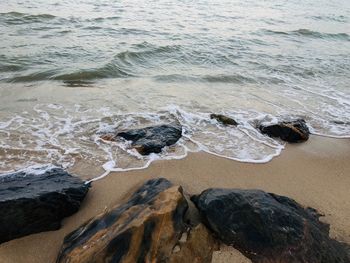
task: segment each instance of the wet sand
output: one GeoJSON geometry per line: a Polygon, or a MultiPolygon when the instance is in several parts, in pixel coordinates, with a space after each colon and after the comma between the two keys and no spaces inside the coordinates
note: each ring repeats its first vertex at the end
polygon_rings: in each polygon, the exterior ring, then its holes
{"type": "MultiPolygon", "coordinates": [[[[183,160],[159,161],[152,164],[149,168],[142,170],[118,173],[113,173],[98,181],[94,182],[79,212],[63,221],[61,230],[35,234],[0,245],[0,263],[47,263],[54,262],[65,235],[76,228],[88,219],[102,212],[107,208],[117,204],[139,184],[150,178],[163,177],[170,179],[174,184],[181,184],[188,193],[198,193],[207,188],[214,187],[240,188],[249,189],[255,188],[291,197],[303,205],[315,208],[325,216],[321,220],[331,224],[331,235],[341,241],[350,242],[350,139],[332,139],[313,135],[308,142],[301,144],[287,146],[280,156],[265,164],[242,163],[214,156],[204,153],[193,153],[183,160]]],[[[226,247],[215,253],[213,262],[250,262],[236,251],[226,247]]],[[[90,174],[84,172],[84,165],[81,161],[73,170],[79,175],[90,174]]]]}

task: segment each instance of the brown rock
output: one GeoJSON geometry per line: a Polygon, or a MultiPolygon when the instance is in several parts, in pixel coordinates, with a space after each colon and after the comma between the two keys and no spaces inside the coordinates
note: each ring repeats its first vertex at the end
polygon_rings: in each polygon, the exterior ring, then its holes
{"type": "Polygon", "coordinates": [[[215,240],[207,229],[203,224],[200,224],[195,227],[191,229],[186,240],[179,240],[180,244],[178,245],[180,250],[169,257],[168,263],[182,263],[186,262],[197,263],[211,262],[212,258],[213,252],[219,248],[215,240]]]}
{"type": "Polygon", "coordinates": [[[124,204],[117,206],[111,210],[92,219],[66,237],[61,251],[56,262],[84,263],[91,262],[185,262],[211,262],[211,257],[215,246],[215,242],[203,224],[193,226],[187,217],[189,205],[180,186],[173,186],[168,180],[160,178],[148,181],[135,192],[124,204]]]}
{"type": "Polygon", "coordinates": [[[309,137],[310,132],[307,125],[306,124],[305,120],[301,119],[296,119],[298,120],[288,121],[282,121],[276,124],[268,125],[260,125],[259,127],[260,131],[264,134],[266,134],[271,137],[278,137],[283,140],[289,142],[294,143],[307,141],[309,137]]]}
{"type": "Polygon", "coordinates": [[[224,115],[220,114],[211,114],[210,117],[211,119],[215,119],[219,122],[225,125],[233,125],[235,126],[239,124],[233,119],[224,115]]]}

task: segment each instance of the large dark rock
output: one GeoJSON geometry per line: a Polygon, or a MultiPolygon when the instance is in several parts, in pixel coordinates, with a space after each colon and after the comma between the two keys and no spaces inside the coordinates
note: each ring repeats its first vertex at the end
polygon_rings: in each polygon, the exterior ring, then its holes
{"type": "Polygon", "coordinates": [[[225,125],[233,125],[235,126],[239,124],[233,119],[224,115],[220,114],[211,114],[210,117],[211,119],[215,119],[219,122],[225,125]]]}
{"type": "Polygon", "coordinates": [[[89,185],[78,178],[72,176],[60,168],[51,168],[43,171],[37,170],[32,170],[32,172],[18,172],[0,176],[0,243],[34,233],[51,230],[56,230],[60,228],[62,219],[78,211],[80,205],[88,191],[89,185]]]}
{"type": "Polygon", "coordinates": [[[282,121],[276,124],[270,125],[260,125],[259,127],[260,131],[264,134],[266,134],[271,137],[278,137],[283,140],[286,141],[294,143],[298,142],[302,142],[308,140],[310,132],[307,126],[305,121],[302,119],[296,119],[298,120],[290,121],[282,121]]]}
{"type": "Polygon", "coordinates": [[[285,197],[259,190],[215,189],[207,189],[199,195],[191,197],[199,210],[207,226],[225,243],[238,249],[254,262],[268,262],[329,263],[349,263],[350,260],[347,247],[343,244],[331,239],[329,235],[329,226],[319,221],[319,214],[312,208],[305,209],[293,200],[285,197]]]}
{"type": "Polygon", "coordinates": [[[140,129],[136,129],[118,133],[117,136],[121,137],[127,140],[132,141],[132,145],[140,154],[144,155],[148,155],[151,153],[160,153],[165,146],[169,146],[174,144],[181,138],[182,134],[182,128],[178,125],[165,124],[163,125],[153,126],[140,129]]]}
{"type": "Polygon", "coordinates": [[[187,213],[190,206],[183,193],[181,187],[172,185],[168,180],[161,178],[148,181],[135,192],[131,196],[124,204],[117,206],[106,212],[92,219],[67,236],[57,259],[58,263],[68,262],[72,263],[103,262],[167,262],[172,263],[195,262],[210,263],[215,243],[214,239],[203,224],[191,225],[187,213]]]}

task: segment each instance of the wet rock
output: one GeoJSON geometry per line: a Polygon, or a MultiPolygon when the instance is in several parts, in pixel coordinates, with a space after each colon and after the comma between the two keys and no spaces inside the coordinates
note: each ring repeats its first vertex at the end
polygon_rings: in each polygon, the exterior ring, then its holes
{"type": "Polygon", "coordinates": [[[233,125],[235,126],[239,124],[233,119],[224,115],[220,114],[211,114],[210,117],[211,119],[215,119],[219,122],[225,125],[233,125]]]}
{"type": "Polygon", "coordinates": [[[276,124],[270,125],[260,125],[259,127],[260,131],[264,134],[266,134],[271,137],[278,137],[283,140],[286,141],[294,143],[298,142],[302,142],[308,140],[310,132],[307,126],[305,121],[302,119],[297,119],[299,120],[289,121],[283,121],[276,124]]]}
{"type": "Polygon", "coordinates": [[[181,138],[182,134],[182,129],[180,125],[163,124],[165,125],[152,126],[140,129],[136,129],[118,133],[117,136],[121,137],[127,140],[132,141],[132,145],[140,154],[144,155],[148,155],[151,153],[160,153],[165,146],[169,146],[174,144],[181,138]]]}
{"type": "Polygon", "coordinates": [[[215,245],[215,241],[203,224],[192,225],[191,220],[187,217],[190,206],[180,186],[174,186],[166,179],[161,178],[149,180],[143,185],[124,203],[92,219],[67,236],[58,257],[57,262],[83,263],[88,262],[170,262],[174,263],[181,262],[211,262],[211,258],[215,245]],[[182,237],[186,236],[186,240],[182,237]]]}
{"type": "Polygon", "coordinates": [[[175,246],[175,250],[179,249],[178,251],[172,254],[166,262],[173,263],[182,263],[186,262],[201,263],[207,263],[205,262],[211,263],[212,261],[213,252],[219,248],[217,243],[211,233],[203,224],[199,224],[191,229],[187,238],[186,241],[179,240],[179,245],[175,246]]]}
{"type": "Polygon", "coordinates": [[[49,168],[45,170],[31,170],[13,173],[0,176],[0,243],[27,235],[44,231],[55,230],[60,228],[62,219],[73,214],[78,211],[80,205],[88,191],[89,185],[78,178],[72,176],[60,168],[49,168]]]}
{"type": "Polygon", "coordinates": [[[239,250],[254,262],[296,262],[305,263],[309,262],[324,263],[343,263],[350,262],[347,246],[329,238],[329,225],[319,221],[319,214],[311,208],[305,209],[293,200],[285,197],[259,190],[215,189],[209,189],[191,198],[195,203],[208,227],[227,245],[231,245],[239,250]]]}

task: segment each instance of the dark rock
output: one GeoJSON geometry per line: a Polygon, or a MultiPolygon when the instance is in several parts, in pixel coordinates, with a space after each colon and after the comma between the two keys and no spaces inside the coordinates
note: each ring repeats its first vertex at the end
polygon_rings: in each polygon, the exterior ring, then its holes
{"type": "Polygon", "coordinates": [[[121,137],[127,140],[132,141],[132,145],[140,154],[144,155],[148,155],[151,153],[160,153],[165,146],[169,146],[174,144],[181,138],[182,134],[182,130],[181,126],[177,125],[164,124],[164,125],[153,126],[140,129],[136,129],[118,133],[117,136],[121,137]]]}
{"type": "Polygon", "coordinates": [[[200,224],[194,226],[188,223],[187,211],[190,207],[182,191],[182,187],[172,185],[168,180],[161,178],[148,181],[137,190],[124,204],[117,206],[89,221],[67,236],[57,259],[57,263],[68,262],[72,263],[103,262],[167,262],[171,263],[196,262],[210,263],[215,244],[214,240],[204,225],[200,224]]]}
{"type": "Polygon", "coordinates": [[[238,249],[254,262],[271,262],[330,263],[350,263],[347,246],[329,238],[329,225],[319,221],[319,214],[312,208],[305,209],[293,200],[285,197],[259,190],[215,189],[207,189],[199,195],[191,197],[202,215],[207,226],[225,243],[238,249]]]}
{"type": "Polygon", "coordinates": [[[225,125],[233,125],[235,126],[239,124],[233,119],[224,115],[218,114],[211,114],[210,117],[211,119],[215,119],[219,122],[225,125]]]}
{"type": "Polygon", "coordinates": [[[271,137],[278,137],[285,141],[292,142],[292,143],[301,142],[308,140],[310,132],[307,126],[305,121],[302,119],[297,119],[299,120],[289,121],[283,121],[276,124],[270,125],[260,125],[259,127],[260,131],[264,134],[266,134],[271,137]]]}
{"type": "Polygon", "coordinates": [[[44,170],[40,174],[39,170],[30,172],[18,172],[0,176],[0,243],[30,234],[39,232],[59,229],[63,218],[71,215],[78,211],[80,205],[88,191],[89,185],[78,178],[72,176],[60,168],[52,168],[44,170]]]}

